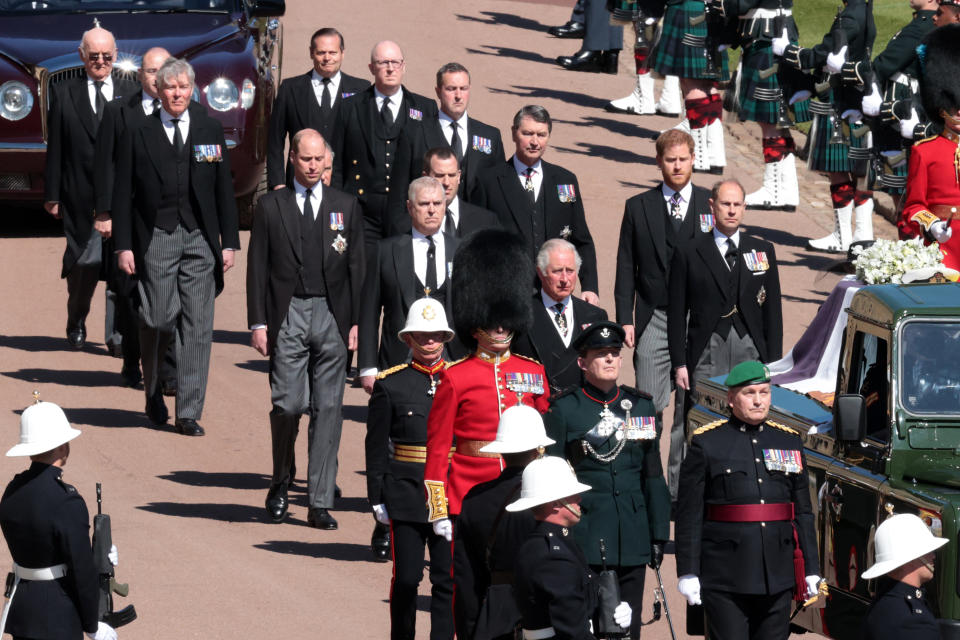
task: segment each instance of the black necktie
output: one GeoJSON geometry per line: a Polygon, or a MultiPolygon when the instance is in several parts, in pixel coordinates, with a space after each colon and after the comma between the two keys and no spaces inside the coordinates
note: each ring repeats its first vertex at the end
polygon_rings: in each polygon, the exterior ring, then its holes
{"type": "Polygon", "coordinates": [[[724,255],[725,260],[731,272],[735,270],[737,263],[737,248],[732,238],[727,238],[727,248],[724,255]]]}
{"type": "Polygon", "coordinates": [[[180,118],[175,118],[170,121],[173,123],[174,131],[174,140],[173,142],[175,150],[178,155],[181,154],[184,148],[184,142],[181,131],[179,128],[180,118]]]}
{"type": "Polygon", "coordinates": [[[461,146],[461,142],[458,131],[459,127],[457,122],[451,120],[451,147],[457,159],[459,165],[461,165],[463,160],[463,155],[461,146]]]}
{"type": "Polygon", "coordinates": [[[449,207],[446,210],[444,222],[444,232],[452,237],[456,236],[457,228],[454,221],[452,212],[449,207]]]}
{"type": "Polygon", "coordinates": [[[394,123],[394,117],[392,112],[389,107],[390,103],[390,97],[385,97],[381,108],[380,113],[383,124],[387,127],[391,127],[394,123]]]}
{"type": "Polygon", "coordinates": [[[568,329],[567,320],[564,314],[564,306],[562,303],[558,303],[552,306],[555,311],[554,320],[561,332],[562,337],[566,338],[568,329]]]}
{"type": "Polygon", "coordinates": [[[156,114],[159,110],[160,106],[160,101],[157,97],[152,100],[152,114],[156,114]]]}
{"type": "Polygon", "coordinates": [[[330,78],[323,77],[322,82],[323,85],[320,106],[320,110],[324,118],[328,117],[332,107],[332,103],[330,89],[330,78]]]}
{"type": "Polygon", "coordinates": [[[425,285],[425,294],[428,295],[432,292],[436,292],[437,286],[436,249],[434,241],[432,236],[427,236],[428,243],[426,272],[425,285]]]}
{"type": "Polygon", "coordinates": [[[314,220],[314,216],[312,204],[312,189],[305,189],[305,195],[303,213],[304,221],[311,224],[314,220]]]}
{"type": "Polygon", "coordinates": [[[95,93],[95,113],[98,123],[102,118],[106,101],[102,92],[102,88],[104,84],[104,81],[94,81],[95,93]]]}

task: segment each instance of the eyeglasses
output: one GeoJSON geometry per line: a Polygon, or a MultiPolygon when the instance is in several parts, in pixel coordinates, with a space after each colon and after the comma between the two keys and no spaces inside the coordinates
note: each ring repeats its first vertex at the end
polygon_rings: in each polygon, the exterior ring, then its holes
{"type": "Polygon", "coordinates": [[[95,61],[101,58],[104,63],[113,61],[113,53],[108,53],[88,52],[87,56],[91,61],[95,61]]]}
{"type": "Polygon", "coordinates": [[[378,60],[374,61],[375,65],[380,68],[398,68],[403,65],[404,61],[402,60],[378,60]]]}

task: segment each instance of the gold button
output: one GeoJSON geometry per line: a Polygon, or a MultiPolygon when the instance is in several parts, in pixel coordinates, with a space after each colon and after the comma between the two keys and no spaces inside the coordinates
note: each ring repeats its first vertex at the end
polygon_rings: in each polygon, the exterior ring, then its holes
{"type": "Polygon", "coordinates": [[[360,174],[356,174],[355,177],[356,180],[360,180],[360,174]]]}
{"type": "Polygon", "coordinates": [[[363,195],[364,191],[363,189],[359,189],[358,191],[358,195],[363,195]]]}
{"type": "Polygon", "coordinates": [[[752,443],[756,444],[757,442],[758,441],[754,438],[753,440],[752,438],[752,443]]]}
{"type": "Polygon", "coordinates": [[[764,527],[765,527],[765,522],[761,522],[761,526],[764,527]]]}
{"type": "Polygon", "coordinates": [[[760,502],[761,504],[765,504],[765,500],[763,499],[761,499],[760,502]]]}
{"type": "Polygon", "coordinates": [[[353,165],[357,165],[358,163],[359,162],[355,159],[352,161],[353,165]]]}
{"type": "Polygon", "coordinates": [[[758,483],[762,484],[763,480],[762,478],[758,478],[758,483]]]}
{"type": "Polygon", "coordinates": [[[408,411],[408,414],[406,415],[413,415],[413,412],[412,411],[408,411]]]}
{"type": "Polygon", "coordinates": [[[951,213],[955,213],[957,212],[957,208],[955,207],[951,207],[951,213]]]}
{"type": "Polygon", "coordinates": [[[726,473],[728,474],[731,473],[731,469],[727,468],[729,469],[726,469],[726,473]]]}
{"type": "Polygon", "coordinates": [[[390,168],[390,164],[388,163],[385,164],[386,168],[390,168]]]}
{"type": "Polygon", "coordinates": [[[385,190],[385,192],[389,193],[390,190],[389,187],[386,187],[385,190]]]}
{"type": "Polygon", "coordinates": [[[390,139],[389,141],[388,139],[386,142],[387,145],[390,145],[391,143],[390,139]]]}
{"type": "Polygon", "coordinates": [[[755,462],[759,463],[760,461],[760,459],[759,458],[755,458],[755,462]]]}

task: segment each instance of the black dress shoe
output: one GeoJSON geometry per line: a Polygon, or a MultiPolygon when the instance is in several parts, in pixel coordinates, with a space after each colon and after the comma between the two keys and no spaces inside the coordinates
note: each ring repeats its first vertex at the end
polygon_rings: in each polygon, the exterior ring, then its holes
{"type": "Polygon", "coordinates": [[[177,393],[177,383],[175,379],[173,380],[166,380],[161,383],[161,389],[162,395],[169,397],[175,397],[177,393]]]}
{"type": "Polygon", "coordinates": [[[618,69],[618,59],[619,51],[590,51],[582,50],[571,56],[561,56],[556,59],[557,63],[569,70],[591,72],[599,72],[611,74],[616,74],[618,69]]]}
{"type": "Polygon", "coordinates": [[[188,436],[203,436],[205,432],[202,426],[197,423],[194,419],[184,418],[177,418],[175,421],[175,428],[178,433],[188,436]]]}
{"type": "Polygon", "coordinates": [[[327,508],[309,508],[307,522],[309,526],[320,529],[327,530],[334,530],[338,529],[338,525],[337,521],[329,512],[327,508]]]}
{"type": "Polygon", "coordinates": [[[80,328],[78,329],[72,329],[67,331],[67,341],[70,346],[78,350],[83,348],[86,336],[85,329],[80,328]]]}
{"type": "Polygon", "coordinates": [[[371,539],[371,549],[375,560],[380,561],[388,561],[390,557],[391,534],[389,526],[376,522],[374,530],[371,539]]]}
{"type": "Polygon", "coordinates": [[[142,376],[139,368],[136,364],[131,367],[124,366],[121,371],[121,374],[124,386],[131,388],[137,388],[140,384],[142,380],[142,376]]]}
{"type": "Polygon", "coordinates": [[[276,487],[271,487],[266,498],[265,505],[268,515],[273,522],[281,522],[284,518],[288,509],[288,498],[286,486],[278,486],[276,487]]]}
{"type": "Polygon", "coordinates": [[[152,424],[157,425],[161,425],[166,424],[169,418],[169,414],[166,406],[163,400],[162,396],[155,396],[147,400],[145,412],[152,424]]]}
{"type": "Polygon", "coordinates": [[[117,343],[107,344],[107,350],[110,356],[117,358],[123,358],[123,352],[122,345],[117,343]]]}
{"type": "Polygon", "coordinates": [[[585,33],[585,24],[573,21],[569,21],[563,25],[550,27],[548,31],[549,34],[559,38],[565,38],[570,39],[579,38],[583,38],[585,33]]]}

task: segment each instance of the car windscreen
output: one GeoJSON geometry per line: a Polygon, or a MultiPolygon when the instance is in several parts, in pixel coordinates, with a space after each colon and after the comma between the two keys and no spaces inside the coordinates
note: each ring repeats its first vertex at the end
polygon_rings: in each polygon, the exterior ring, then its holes
{"type": "Polygon", "coordinates": [[[0,15],[30,13],[90,13],[113,12],[230,12],[236,5],[238,0],[0,0],[0,15]]]}
{"type": "Polygon", "coordinates": [[[901,328],[900,355],[900,390],[902,406],[910,413],[922,415],[960,415],[960,322],[910,322],[901,328]]]}

